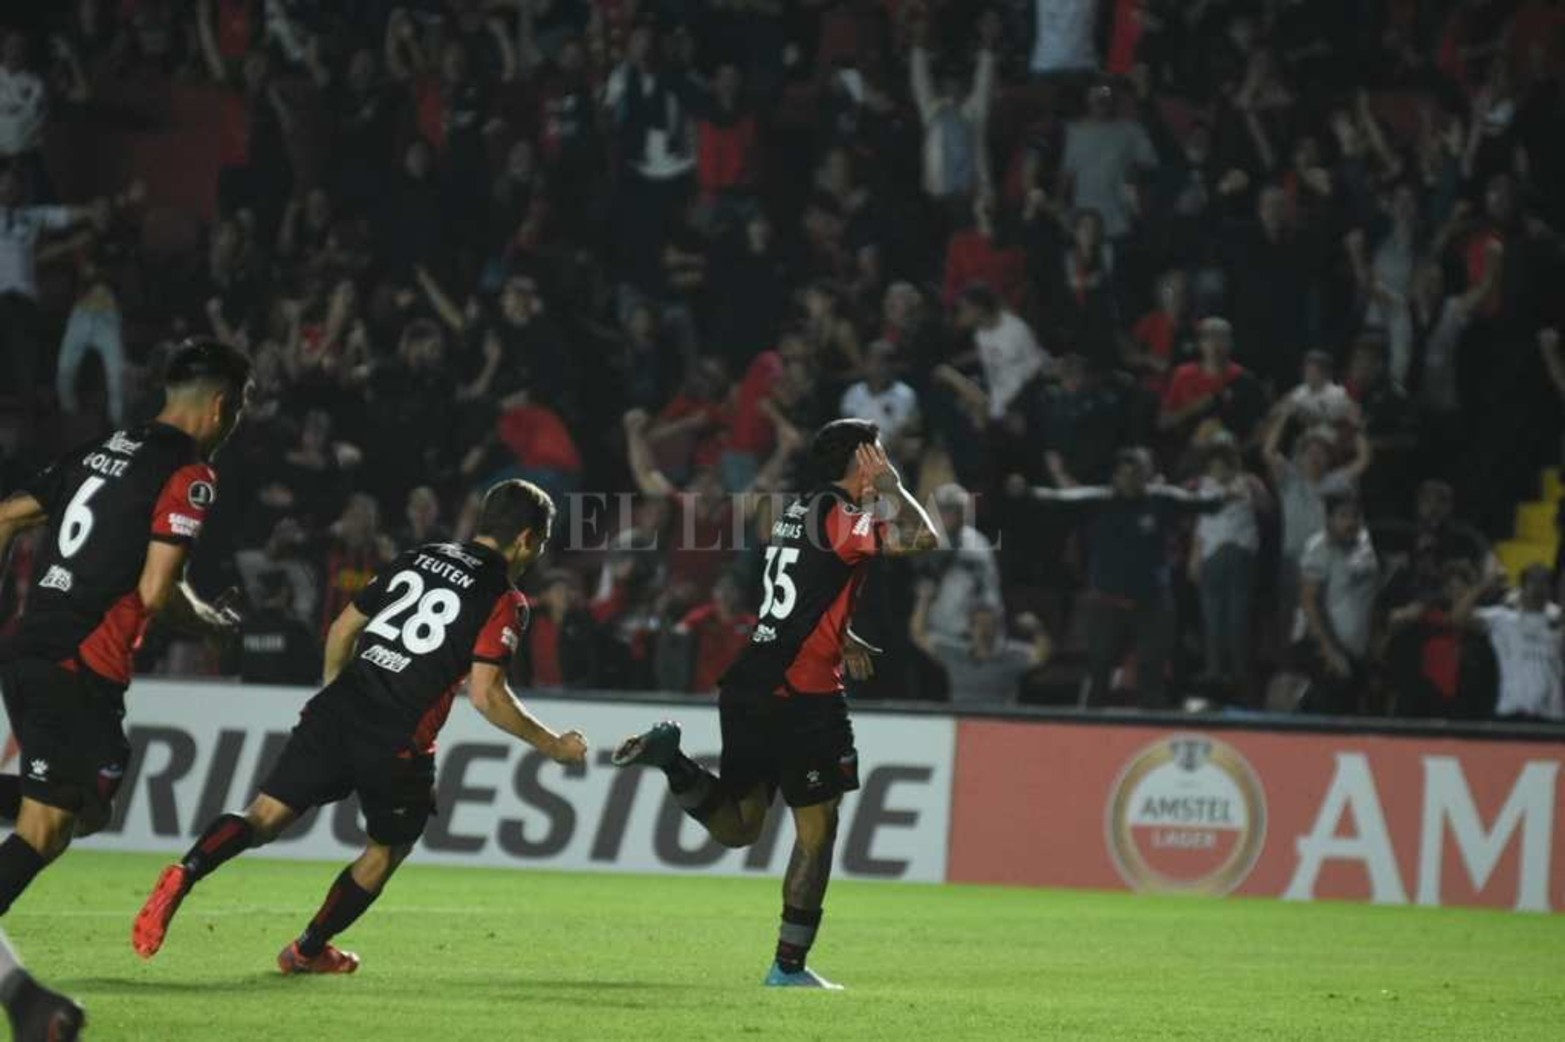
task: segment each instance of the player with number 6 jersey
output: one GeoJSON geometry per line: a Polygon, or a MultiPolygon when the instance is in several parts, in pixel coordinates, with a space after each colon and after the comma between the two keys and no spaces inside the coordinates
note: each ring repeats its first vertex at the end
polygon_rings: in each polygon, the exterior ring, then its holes
{"type": "MultiPolygon", "coordinates": [[[[0,817],[15,821],[15,830],[0,846],[0,914],[4,914],[43,868],[64,852],[74,837],[92,833],[106,824],[130,754],[121,722],[135,653],[153,618],[199,634],[232,633],[235,617],[202,602],[183,580],[188,555],[216,498],[216,478],[208,462],[241,417],[250,385],[250,362],[241,352],[214,341],[186,341],[172,354],[164,375],[165,403],[153,422],[116,431],[66,454],[0,503],[0,565],[17,534],[43,526],[35,585],[18,630],[0,653],[0,688],[18,747],[22,774],[0,776],[0,817]]],[[[61,997],[33,988],[31,1001],[52,1003],[50,1037],[73,1038],[82,1017],[61,997]]],[[[38,1020],[37,1010],[20,1016],[38,1020]]]]}
{"type": "Polygon", "coordinates": [[[331,625],[325,648],[324,688],[309,701],[258,796],[243,815],[225,814],[213,820],[180,862],[165,869],[136,920],[132,940],[136,952],[148,959],[160,949],[174,914],[195,883],[244,850],[269,842],[309,809],[358,794],[369,840],[362,855],[339,873],[318,913],[277,958],[282,973],[354,973],[359,958],[328,943],[366,911],[417,841],[434,809],[434,742],[465,679],[474,705],[488,721],[561,763],[583,763],[588,746],[580,732],[555,733],[530,715],[506,684],[506,670],[527,626],[528,604],[512,582],[544,550],[556,510],[548,495],[531,483],[514,480],[495,484],[484,497],[476,536],[471,542],[426,544],[403,553],[380,572],[331,625]]]}
{"type": "Polygon", "coordinates": [[[721,763],[716,776],[681,752],[679,725],[666,721],[621,743],[612,756],[616,766],[643,764],[664,770],[677,803],[724,846],[743,847],[757,842],[771,803],[779,789],[792,812],[797,838],[784,881],[783,909],[775,960],[764,982],[770,986],[838,988],[804,965],[821,923],[842,795],[859,787],[857,753],[843,689],[843,669],[860,678],[870,675],[872,649],[853,635],[848,624],[869,564],[875,557],[923,552],[938,543],[929,517],[903,486],[880,444],[876,424],[846,418],[826,425],[812,439],[810,457],[822,484],[791,502],[774,522],[765,557],[762,600],[750,643],[720,682],[721,763]]]}

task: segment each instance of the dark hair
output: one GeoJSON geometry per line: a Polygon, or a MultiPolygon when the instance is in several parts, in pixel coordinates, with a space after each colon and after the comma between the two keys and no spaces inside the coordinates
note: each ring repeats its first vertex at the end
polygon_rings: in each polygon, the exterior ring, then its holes
{"type": "Polygon", "coordinates": [[[199,383],[217,384],[224,390],[236,393],[242,392],[250,379],[252,366],[250,359],[238,349],[216,340],[204,338],[190,338],[177,345],[164,370],[164,387],[170,389],[187,387],[199,383]]]}
{"type": "Polygon", "coordinates": [[[538,538],[547,537],[557,510],[550,496],[535,484],[521,479],[512,479],[496,483],[485,493],[475,533],[493,539],[503,547],[512,544],[523,531],[531,530],[538,538]]]}
{"type": "Polygon", "coordinates": [[[1002,304],[1001,299],[995,290],[987,283],[980,281],[970,283],[961,291],[960,300],[988,314],[1000,310],[1002,304]]]}
{"type": "Polygon", "coordinates": [[[862,444],[873,444],[879,436],[879,427],[874,422],[852,418],[844,418],[827,423],[817,431],[812,439],[809,450],[810,461],[820,479],[830,481],[843,476],[858,446],[862,444]]]}
{"type": "Polygon", "coordinates": [[[1357,494],[1352,492],[1332,493],[1324,497],[1324,509],[1326,518],[1331,518],[1340,510],[1349,507],[1361,509],[1361,502],[1357,494]]]}
{"type": "Polygon", "coordinates": [[[1312,350],[1305,353],[1304,360],[1305,365],[1316,365],[1323,369],[1329,374],[1335,369],[1334,357],[1328,352],[1323,350],[1312,350]]]}
{"type": "Polygon", "coordinates": [[[1120,466],[1133,465],[1144,473],[1147,471],[1147,460],[1144,450],[1133,447],[1128,447],[1117,450],[1114,457],[1114,464],[1116,471],[1120,466]]]}

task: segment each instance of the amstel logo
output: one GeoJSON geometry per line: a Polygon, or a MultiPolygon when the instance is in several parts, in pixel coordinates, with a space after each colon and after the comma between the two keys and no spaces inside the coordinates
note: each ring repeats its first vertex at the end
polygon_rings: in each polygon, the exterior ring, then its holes
{"type": "Polygon", "coordinates": [[[1129,886],[1137,891],[1227,894],[1248,876],[1263,845],[1266,826],[1265,792],[1248,762],[1233,748],[1220,740],[1197,734],[1175,734],[1143,748],[1126,764],[1110,794],[1107,810],[1107,839],[1118,870],[1129,886]]]}

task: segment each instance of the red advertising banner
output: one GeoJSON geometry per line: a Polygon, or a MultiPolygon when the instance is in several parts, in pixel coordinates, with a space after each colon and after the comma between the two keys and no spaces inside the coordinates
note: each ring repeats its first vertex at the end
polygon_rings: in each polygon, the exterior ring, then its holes
{"type": "Polygon", "coordinates": [[[1565,803],[1560,786],[1565,744],[1497,741],[968,720],[959,723],[947,878],[954,882],[1055,886],[1428,904],[1483,905],[1537,911],[1565,909],[1565,803]]]}

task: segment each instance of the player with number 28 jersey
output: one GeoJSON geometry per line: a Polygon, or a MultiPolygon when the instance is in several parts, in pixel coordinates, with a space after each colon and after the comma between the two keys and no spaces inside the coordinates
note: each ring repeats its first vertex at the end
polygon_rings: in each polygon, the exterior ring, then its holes
{"type": "Polygon", "coordinates": [[[487,720],[563,763],[582,762],[587,746],[579,732],[557,734],[530,716],[506,685],[506,670],[527,623],[527,603],[512,582],[542,551],[552,526],[555,505],[544,492],[528,482],[509,481],[493,486],[485,496],[476,536],[471,542],[427,544],[402,553],[375,577],[331,625],[325,653],[325,687],[307,703],[292,734],[247,813],[219,815],[181,861],[164,870],[135,923],[132,946],[145,958],[159,951],[174,913],[195,883],[247,848],[267,843],[307,810],[358,794],[369,841],[363,854],[339,874],[319,912],[277,959],[283,973],[353,973],[359,958],[328,943],[367,909],[422,833],[434,807],[434,744],[461,684],[470,678],[470,698],[487,720]]]}

